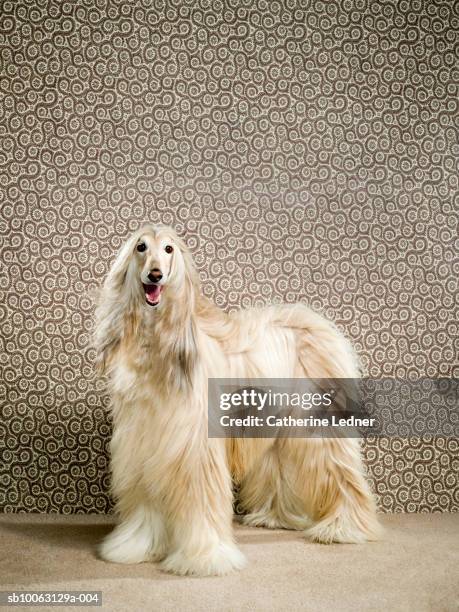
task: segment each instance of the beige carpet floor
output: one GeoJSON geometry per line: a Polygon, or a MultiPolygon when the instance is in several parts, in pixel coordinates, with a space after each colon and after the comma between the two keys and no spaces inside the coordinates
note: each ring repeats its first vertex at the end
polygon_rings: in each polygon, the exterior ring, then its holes
{"type": "Polygon", "coordinates": [[[273,531],[236,526],[237,541],[250,562],[242,572],[223,577],[199,578],[175,577],[161,572],[152,564],[129,566],[108,564],[96,558],[93,547],[110,529],[113,518],[101,516],[22,515],[0,515],[0,590],[100,590],[103,594],[103,610],[137,611],[158,610],[192,611],[295,610],[322,611],[447,612],[459,610],[459,514],[383,515],[382,520],[386,530],[384,541],[365,545],[321,545],[305,542],[300,533],[278,530],[273,531]]]}

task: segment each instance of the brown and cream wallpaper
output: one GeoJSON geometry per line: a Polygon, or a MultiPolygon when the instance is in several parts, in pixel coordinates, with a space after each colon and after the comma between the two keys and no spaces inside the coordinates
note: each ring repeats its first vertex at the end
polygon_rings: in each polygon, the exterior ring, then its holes
{"type": "MultiPolygon", "coordinates": [[[[332,317],[354,342],[370,376],[458,376],[457,255],[459,85],[459,5],[449,0],[137,0],[1,0],[0,5],[0,207],[1,258],[0,507],[7,512],[104,512],[109,511],[107,453],[110,428],[102,382],[93,378],[89,345],[92,310],[91,292],[99,285],[124,238],[146,220],[171,224],[186,238],[199,268],[205,293],[224,309],[274,302],[302,300],[332,317]]],[[[458,511],[458,439],[433,437],[420,440],[368,440],[364,447],[370,474],[382,511],[458,511]]]]}

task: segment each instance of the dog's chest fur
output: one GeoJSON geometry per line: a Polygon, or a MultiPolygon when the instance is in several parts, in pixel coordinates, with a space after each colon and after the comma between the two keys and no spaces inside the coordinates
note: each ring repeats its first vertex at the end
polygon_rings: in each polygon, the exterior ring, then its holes
{"type": "Polygon", "coordinates": [[[192,395],[176,390],[165,393],[163,387],[157,384],[151,370],[146,373],[140,372],[123,360],[119,360],[114,370],[112,380],[112,397],[113,435],[111,445],[112,457],[120,457],[129,452],[128,462],[137,481],[150,497],[162,497],[170,486],[168,478],[158,478],[153,482],[152,473],[159,475],[173,474],[177,465],[183,461],[184,455],[197,456],[191,452],[196,442],[207,435],[206,407],[198,403],[206,400],[203,392],[192,395]]]}

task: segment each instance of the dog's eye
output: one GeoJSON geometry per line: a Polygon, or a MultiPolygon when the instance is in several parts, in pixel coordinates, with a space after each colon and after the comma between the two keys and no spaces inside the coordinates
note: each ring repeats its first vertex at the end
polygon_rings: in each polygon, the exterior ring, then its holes
{"type": "Polygon", "coordinates": [[[141,243],[136,246],[138,252],[144,252],[146,249],[147,248],[145,243],[141,243]]]}
{"type": "Polygon", "coordinates": [[[167,245],[165,248],[165,252],[169,254],[173,252],[173,247],[171,245],[167,245]]]}

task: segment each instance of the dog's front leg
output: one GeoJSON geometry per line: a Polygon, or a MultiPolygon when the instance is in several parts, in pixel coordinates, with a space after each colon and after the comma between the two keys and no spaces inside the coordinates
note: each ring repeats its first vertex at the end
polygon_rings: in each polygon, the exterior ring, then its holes
{"type": "Polygon", "coordinates": [[[99,554],[104,560],[116,563],[134,564],[149,561],[159,561],[165,556],[166,546],[166,534],[163,520],[160,514],[147,506],[140,504],[129,515],[121,516],[121,521],[115,528],[104,540],[99,548],[99,554]]]}
{"type": "Polygon", "coordinates": [[[180,473],[176,472],[173,495],[169,497],[166,518],[171,538],[169,547],[170,552],[162,564],[164,570],[181,575],[222,575],[236,569],[241,569],[245,564],[245,558],[235,545],[232,530],[232,486],[221,441],[208,440],[203,455],[194,459],[193,465],[188,464],[181,466],[180,473]]]}
{"type": "Polygon", "coordinates": [[[133,419],[132,415],[141,414],[135,405],[131,406],[125,403],[123,398],[115,398],[120,402],[116,405],[118,417],[114,424],[113,436],[110,444],[112,481],[111,492],[116,501],[116,507],[119,523],[98,548],[100,556],[107,561],[118,563],[139,563],[145,561],[156,561],[165,557],[166,541],[166,534],[163,517],[149,495],[139,483],[139,474],[144,461],[143,446],[138,442],[141,440],[142,424],[133,419]],[[126,423],[121,416],[128,416],[126,423]]]}

